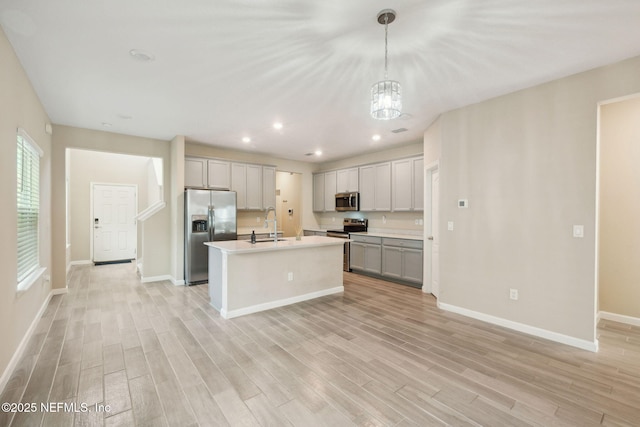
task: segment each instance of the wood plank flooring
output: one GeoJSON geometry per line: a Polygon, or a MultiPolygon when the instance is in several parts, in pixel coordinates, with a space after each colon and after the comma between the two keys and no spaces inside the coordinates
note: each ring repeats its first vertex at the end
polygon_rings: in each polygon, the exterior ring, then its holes
{"type": "Polygon", "coordinates": [[[333,426],[594,426],[640,426],[640,328],[603,320],[599,326],[600,352],[591,353],[438,310],[433,297],[415,289],[345,272],[345,293],[225,321],[208,304],[208,286],[176,287],[168,282],[140,284],[132,264],[73,267],[67,295],[54,296],[1,397],[0,402],[62,402],[69,410],[0,413],[0,426],[333,426]]]}

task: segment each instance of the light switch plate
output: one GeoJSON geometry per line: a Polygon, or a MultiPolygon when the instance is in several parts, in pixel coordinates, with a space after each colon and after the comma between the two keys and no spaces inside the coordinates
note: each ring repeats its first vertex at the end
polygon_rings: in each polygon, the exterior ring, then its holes
{"type": "Polygon", "coordinates": [[[573,225],[573,237],[576,238],[583,238],[584,236],[584,226],[582,225],[573,225]]]}
{"type": "Polygon", "coordinates": [[[447,227],[448,231],[453,231],[454,229],[454,223],[453,221],[449,221],[447,224],[447,227]]]}

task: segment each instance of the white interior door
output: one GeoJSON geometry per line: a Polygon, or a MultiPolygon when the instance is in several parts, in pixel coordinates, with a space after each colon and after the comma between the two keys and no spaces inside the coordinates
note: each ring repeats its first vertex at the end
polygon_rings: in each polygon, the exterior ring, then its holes
{"type": "Polygon", "coordinates": [[[431,178],[431,185],[432,189],[431,194],[431,216],[432,220],[431,227],[433,240],[432,238],[431,262],[432,276],[431,293],[437,298],[439,294],[439,171],[433,171],[431,178]]]}
{"type": "Polygon", "coordinates": [[[132,259],[136,258],[137,229],[135,217],[137,213],[137,187],[132,185],[116,185],[92,184],[92,195],[93,217],[91,218],[93,230],[93,262],[107,262],[132,259]]]}

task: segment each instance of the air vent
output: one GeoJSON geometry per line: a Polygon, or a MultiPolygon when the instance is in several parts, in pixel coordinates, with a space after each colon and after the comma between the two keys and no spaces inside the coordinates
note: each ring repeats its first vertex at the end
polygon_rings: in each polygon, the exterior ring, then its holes
{"type": "Polygon", "coordinates": [[[404,128],[397,128],[399,129],[395,129],[390,132],[394,133],[400,133],[408,131],[408,129],[404,128]]]}

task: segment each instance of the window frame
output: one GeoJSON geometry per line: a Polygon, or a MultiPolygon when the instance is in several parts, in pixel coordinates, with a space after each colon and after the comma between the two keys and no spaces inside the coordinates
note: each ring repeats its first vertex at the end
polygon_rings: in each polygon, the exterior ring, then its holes
{"type": "Polygon", "coordinates": [[[18,127],[16,135],[16,237],[16,279],[18,291],[25,291],[40,278],[46,269],[41,266],[40,259],[41,204],[41,200],[40,196],[42,188],[41,181],[41,160],[44,154],[43,150],[37,144],[24,129],[18,127]],[[36,197],[33,201],[33,190],[34,184],[32,180],[34,174],[31,172],[27,178],[29,185],[29,198],[33,203],[27,207],[33,215],[35,209],[35,246],[32,238],[27,241],[26,245],[29,251],[25,256],[21,257],[20,252],[21,247],[20,238],[22,228],[20,218],[22,209],[18,207],[19,190],[18,185],[24,181],[26,175],[23,169],[18,167],[19,155],[22,153],[23,164],[25,153],[29,156],[28,161],[34,162],[37,167],[36,176],[37,180],[36,197]],[[31,260],[28,265],[28,268],[24,271],[19,271],[19,266],[25,259],[34,257],[35,250],[35,263],[31,260]]]}

